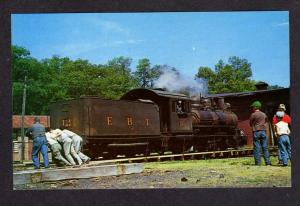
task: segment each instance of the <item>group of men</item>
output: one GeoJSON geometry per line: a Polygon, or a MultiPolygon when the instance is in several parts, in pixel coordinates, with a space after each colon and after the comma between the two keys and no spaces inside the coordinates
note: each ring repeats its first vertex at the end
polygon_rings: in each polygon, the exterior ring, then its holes
{"type": "Polygon", "coordinates": [[[48,146],[49,144],[52,154],[52,158],[57,166],[73,166],[77,165],[88,164],[90,160],[90,158],[81,152],[82,138],[75,133],[62,127],[59,129],[46,129],[40,122],[40,120],[37,116],[35,119],[35,123],[26,131],[26,135],[33,137],[32,159],[33,163],[35,169],[39,169],[40,165],[38,155],[41,151],[44,161],[44,167],[47,168],[49,167],[48,152],[48,146]]]}
{"type": "MultiPolygon", "coordinates": [[[[266,165],[271,165],[268,148],[266,132],[267,128],[267,118],[266,114],[261,111],[260,110],[262,106],[261,102],[255,101],[251,104],[252,112],[253,112],[250,117],[250,126],[252,127],[253,135],[253,151],[254,155],[255,165],[261,165],[260,148],[262,148],[264,160],[266,165]]],[[[288,166],[288,160],[291,160],[291,146],[289,136],[291,132],[289,127],[291,123],[291,119],[289,115],[285,113],[286,109],[285,104],[279,104],[277,111],[272,120],[272,123],[276,138],[277,138],[278,148],[279,149],[278,154],[279,164],[282,164],[282,166],[288,166]]]]}

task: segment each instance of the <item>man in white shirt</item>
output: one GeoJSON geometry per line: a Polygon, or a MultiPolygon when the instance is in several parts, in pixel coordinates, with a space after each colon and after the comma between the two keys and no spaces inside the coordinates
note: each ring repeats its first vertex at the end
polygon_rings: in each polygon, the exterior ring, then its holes
{"type": "Polygon", "coordinates": [[[76,159],[79,165],[83,164],[81,159],[77,154],[75,151],[72,141],[72,139],[65,133],[62,130],[58,129],[57,129],[53,131],[56,136],[57,141],[61,143],[62,143],[65,156],[70,163],[75,166],[76,164],[72,156],[76,159]]]}
{"type": "Polygon", "coordinates": [[[54,135],[51,131],[53,130],[50,130],[50,132],[46,132],[45,134],[52,153],[52,157],[57,166],[63,166],[67,165],[69,166],[73,165],[71,164],[63,157],[61,151],[62,153],[62,148],[60,144],[58,142],[54,137],[54,135]]]}
{"type": "Polygon", "coordinates": [[[75,133],[69,130],[65,129],[61,130],[68,135],[69,135],[69,136],[72,140],[72,141],[75,151],[82,160],[84,163],[88,164],[90,160],[90,158],[81,152],[82,141],[83,141],[82,137],[81,137],[75,133]]]}
{"type": "Polygon", "coordinates": [[[283,166],[287,166],[288,164],[288,159],[291,159],[291,147],[289,138],[290,132],[290,130],[287,123],[281,120],[283,119],[284,113],[283,111],[278,111],[276,114],[278,121],[279,122],[275,124],[275,135],[277,136],[278,140],[278,144],[279,152],[280,152],[283,163],[283,166]]]}

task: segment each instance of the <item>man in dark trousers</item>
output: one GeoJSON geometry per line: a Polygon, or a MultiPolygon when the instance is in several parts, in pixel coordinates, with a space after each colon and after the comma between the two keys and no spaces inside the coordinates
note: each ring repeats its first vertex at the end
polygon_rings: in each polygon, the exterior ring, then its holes
{"type": "Polygon", "coordinates": [[[34,121],[36,122],[26,131],[26,135],[29,136],[31,136],[33,139],[32,156],[32,160],[34,165],[34,169],[39,169],[40,167],[38,156],[38,153],[41,152],[43,156],[44,162],[44,167],[47,168],[49,167],[48,153],[47,140],[45,134],[45,126],[40,123],[40,119],[37,117],[35,117],[34,121]]]}
{"type": "Polygon", "coordinates": [[[261,165],[260,150],[261,146],[262,148],[263,154],[265,162],[266,165],[270,165],[269,153],[268,149],[266,132],[267,126],[266,127],[267,120],[267,118],[266,114],[260,111],[261,107],[261,103],[258,101],[256,101],[251,104],[251,107],[253,112],[250,117],[250,126],[252,127],[253,135],[253,150],[255,162],[255,165],[261,165]]]}
{"type": "MultiPolygon", "coordinates": [[[[284,115],[281,119],[281,121],[286,122],[290,128],[291,122],[291,117],[287,114],[286,113],[286,108],[284,104],[279,104],[277,111],[277,112],[279,111],[284,113],[284,115]]],[[[274,130],[275,132],[275,125],[279,122],[278,118],[279,119],[276,115],[276,113],[273,117],[272,122],[274,130]]],[[[278,162],[279,160],[278,164],[282,164],[283,163],[280,151],[279,149],[278,154],[278,162]]]]}

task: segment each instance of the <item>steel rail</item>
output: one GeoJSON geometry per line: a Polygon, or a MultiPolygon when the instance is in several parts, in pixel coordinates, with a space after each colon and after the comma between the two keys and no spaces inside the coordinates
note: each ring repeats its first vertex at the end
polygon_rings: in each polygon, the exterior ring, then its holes
{"type": "MultiPolygon", "coordinates": [[[[156,155],[144,156],[128,158],[123,158],[107,160],[103,160],[93,161],[87,165],[84,166],[92,166],[106,164],[132,163],[137,162],[149,162],[173,160],[183,160],[212,159],[229,158],[242,157],[251,156],[253,155],[253,151],[252,147],[247,149],[236,149],[228,150],[216,151],[198,152],[190,153],[174,154],[156,155]]],[[[278,148],[276,147],[269,147],[270,154],[273,155],[277,155],[278,148]]]]}
{"type": "MultiPolygon", "coordinates": [[[[152,162],[168,161],[181,160],[179,161],[188,160],[197,160],[229,158],[235,158],[242,157],[253,156],[253,148],[248,148],[244,149],[231,149],[219,151],[194,152],[192,153],[171,154],[157,155],[141,156],[129,158],[121,158],[105,160],[103,159],[91,161],[89,164],[85,164],[79,167],[90,167],[102,165],[117,164],[131,163],[152,162]]],[[[273,146],[269,148],[270,155],[274,155],[274,156],[278,155],[278,146],[273,146]]],[[[27,164],[14,164],[14,168],[23,167],[32,167],[32,162],[28,162],[27,164]]],[[[56,168],[56,166],[51,164],[51,169],[56,168]]],[[[66,168],[65,166],[61,168],[66,168]]],[[[80,166],[75,166],[78,167],[80,166]]]]}

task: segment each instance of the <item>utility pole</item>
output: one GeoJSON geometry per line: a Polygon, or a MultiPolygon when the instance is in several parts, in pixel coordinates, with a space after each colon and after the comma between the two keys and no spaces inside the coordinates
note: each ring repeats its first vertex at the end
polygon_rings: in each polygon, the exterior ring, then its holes
{"type": "Polygon", "coordinates": [[[21,151],[21,163],[23,163],[25,155],[25,138],[24,123],[26,103],[26,95],[27,79],[27,73],[26,71],[24,81],[23,96],[22,107],[21,124],[21,136],[22,142],[21,146],[22,144],[21,151]]]}

